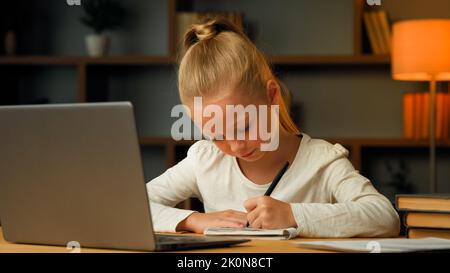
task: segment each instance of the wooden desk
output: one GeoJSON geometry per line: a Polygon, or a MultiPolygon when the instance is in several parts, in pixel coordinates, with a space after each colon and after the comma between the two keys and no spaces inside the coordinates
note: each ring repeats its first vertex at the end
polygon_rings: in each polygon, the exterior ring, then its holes
{"type": "MultiPolygon", "coordinates": [[[[179,252],[216,253],[324,253],[327,251],[323,251],[304,249],[298,247],[291,242],[302,241],[333,240],[337,239],[311,239],[299,238],[291,240],[264,240],[256,239],[246,243],[224,248],[216,248],[182,251],[179,252]]],[[[29,244],[16,244],[4,241],[3,234],[0,227],[0,253],[16,252],[23,253],[68,253],[71,251],[65,248],[67,247],[59,246],[33,245],[29,244]]],[[[131,252],[133,251],[128,251],[104,249],[82,248],[81,253],[124,253],[131,252]]],[[[365,238],[352,238],[352,240],[360,240],[365,238]]]]}

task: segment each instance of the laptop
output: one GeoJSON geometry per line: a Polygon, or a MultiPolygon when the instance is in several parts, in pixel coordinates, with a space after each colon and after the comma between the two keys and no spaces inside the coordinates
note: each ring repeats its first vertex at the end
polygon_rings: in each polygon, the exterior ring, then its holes
{"type": "Polygon", "coordinates": [[[154,233],[148,196],[144,178],[132,104],[128,102],[112,102],[108,103],[89,103],[13,106],[0,106],[0,219],[5,240],[16,243],[24,243],[67,246],[69,243],[85,247],[150,251],[171,250],[212,247],[223,247],[250,241],[245,239],[215,238],[203,236],[163,235],[154,233]]]}

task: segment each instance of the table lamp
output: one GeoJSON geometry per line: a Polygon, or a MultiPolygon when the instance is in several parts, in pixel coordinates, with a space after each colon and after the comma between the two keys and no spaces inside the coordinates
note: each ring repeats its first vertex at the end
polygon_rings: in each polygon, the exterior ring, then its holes
{"type": "Polygon", "coordinates": [[[394,80],[411,81],[428,81],[430,85],[429,115],[430,119],[429,136],[430,159],[429,177],[430,188],[431,192],[437,192],[436,167],[436,136],[435,132],[436,120],[436,81],[450,81],[450,19],[420,19],[396,22],[393,26],[392,49],[392,76],[394,80]]]}

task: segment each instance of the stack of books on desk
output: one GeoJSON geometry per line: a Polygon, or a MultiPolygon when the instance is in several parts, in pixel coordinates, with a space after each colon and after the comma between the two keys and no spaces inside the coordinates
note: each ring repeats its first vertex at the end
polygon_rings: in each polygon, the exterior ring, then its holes
{"type": "Polygon", "coordinates": [[[396,205],[398,210],[405,211],[405,215],[404,222],[406,226],[407,234],[408,238],[440,237],[450,239],[450,194],[425,194],[421,195],[396,195],[396,205]]]}

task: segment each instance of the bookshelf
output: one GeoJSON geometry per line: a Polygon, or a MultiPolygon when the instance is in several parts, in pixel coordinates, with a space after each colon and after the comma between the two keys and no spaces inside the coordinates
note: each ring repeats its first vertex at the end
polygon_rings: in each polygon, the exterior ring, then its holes
{"type": "Polygon", "coordinates": [[[168,65],[175,64],[175,58],[168,56],[158,56],[136,55],[129,55],[125,56],[113,56],[99,57],[77,56],[28,56],[6,57],[0,57],[0,64],[3,65],[71,65],[75,66],[100,65],[168,65]]]}
{"type": "MultiPolygon", "coordinates": [[[[177,58],[176,55],[177,41],[176,32],[176,14],[179,9],[191,9],[192,4],[195,0],[186,1],[174,0],[166,0],[167,4],[168,46],[168,56],[132,55],[121,55],[101,57],[73,56],[48,56],[32,55],[8,57],[0,56],[0,66],[4,67],[13,66],[27,67],[46,66],[69,66],[76,69],[77,78],[78,102],[84,102],[89,101],[90,95],[91,75],[89,67],[98,66],[110,67],[131,66],[152,67],[171,66],[175,66],[177,58]]],[[[384,55],[374,55],[364,51],[364,39],[363,22],[362,18],[365,4],[364,0],[353,0],[353,54],[349,55],[279,55],[269,56],[269,61],[275,66],[287,67],[310,66],[370,66],[375,65],[390,66],[390,56],[384,55]]]]}
{"type": "MultiPolygon", "coordinates": [[[[107,66],[111,67],[122,66],[176,66],[176,55],[177,41],[176,32],[176,12],[180,9],[189,9],[193,1],[167,0],[168,47],[168,56],[130,55],[120,55],[94,58],[85,56],[42,56],[36,55],[18,56],[10,57],[0,56],[0,66],[27,66],[31,67],[38,66],[73,66],[76,70],[77,78],[78,102],[84,102],[89,101],[89,84],[91,75],[88,68],[92,66],[107,66]]],[[[285,66],[289,67],[302,66],[314,66],[365,65],[383,65],[388,66],[390,63],[390,56],[371,55],[363,51],[363,35],[362,16],[364,8],[364,0],[353,0],[353,55],[281,55],[269,56],[270,62],[275,66],[285,66]]]]}
{"type": "MultiPolygon", "coordinates": [[[[0,71],[6,71],[10,73],[20,73],[22,67],[32,71],[39,71],[41,67],[50,68],[68,67],[75,73],[76,93],[77,102],[103,101],[108,88],[104,82],[111,71],[120,71],[124,66],[131,69],[148,68],[158,70],[175,68],[177,63],[176,50],[177,46],[176,27],[176,11],[193,10],[192,3],[197,0],[167,0],[165,3],[166,7],[167,29],[167,55],[147,55],[143,54],[123,55],[114,55],[96,58],[79,55],[30,55],[21,55],[13,57],[0,56],[0,71]]],[[[267,56],[274,67],[288,70],[293,68],[314,66],[316,71],[325,68],[337,69],[351,67],[371,71],[374,67],[378,70],[388,71],[390,67],[390,55],[377,55],[371,54],[368,48],[367,34],[365,32],[363,22],[363,12],[368,8],[365,0],[349,0],[352,4],[351,28],[352,32],[352,54],[322,54],[318,55],[280,54],[267,56]]],[[[428,144],[428,140],[413,140],[397,138],[324,138],[333,143],[340,143],[350,151],[350,159],[358,170],[362,168],[365,154],[364,150],[369,148],[404,149],[412,150],[425,148],[428,144]]],[[[157,137],[149,135],[141,135],[140,142],[142,147],[153,147],[164,150],[164,162],[167,167],[172,166],[185,156],[186,151],[193,141],[185,141],[175,142],[169,137],[157,137]]],[[[447,151],[450,146],[450,140],[437,141],[439,149],[447,151]]]]}
{"type": "Polygon", "coordinates": [[[390,65],[390,56],[380,56],[365,54],[367,55],[341,56],[338,55],[322,56],[273,56],[268,59],[274,65],[284,65],[282,66],[297,65],[390,65]]]}
{"type": "MultiPolygon", "coordinates": [[[[98,57],[76,56],[29,56],[7,57],[0,57],[0,65],[71,65],[76,66],[85,65],[145,65],[152,66],[173,65],[177,64],[175,56],[164,56],[130,55],[128,56],[114,56],[98,57]]],[[[352,56],[326,55],[307,56],[297,55],[269,56],[269,61],[274,65],[375,65],[379,64],[386,65],[390,65],[390,57],[365,54],[352,56]]]]}

